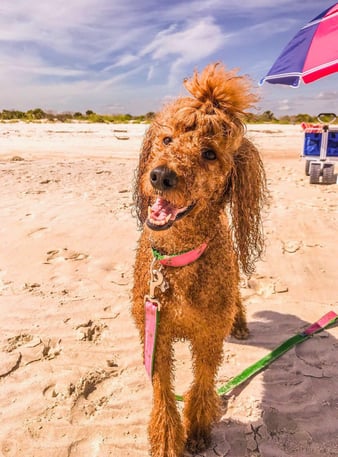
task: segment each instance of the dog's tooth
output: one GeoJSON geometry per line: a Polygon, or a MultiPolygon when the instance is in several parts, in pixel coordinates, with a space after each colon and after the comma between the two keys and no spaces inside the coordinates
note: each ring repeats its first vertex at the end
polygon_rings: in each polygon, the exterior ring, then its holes
{"type": "Polygon", "coordinates": [[[154,225],[161,226],[167,223],[166,220],[157,220],[150,217],[149,219],[150,223],[152,223],[154,225]]]}
{"type": "Polygon", "coordinates": [[[165,223],[168,223],[172,216],[172,214],[169,214],[165,219],[165,223]]]}
{"type": "Polygon", "coordinates": [[[149,221],[154,225],[158,225],[158,221],[154,219],[151,217],[149,217],[149,221]]]}

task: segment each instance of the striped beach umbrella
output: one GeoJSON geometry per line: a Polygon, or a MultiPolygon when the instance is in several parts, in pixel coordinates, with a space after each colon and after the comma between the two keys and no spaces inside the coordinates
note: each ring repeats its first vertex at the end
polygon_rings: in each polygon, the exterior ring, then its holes
{"type": "Polygon", "coordinates": [[[275,62],[267,74],[260,82],[261,85],[265,82],[273,84],[281,84],[298,87],[301,81],[306,84],[310,83],[338,71],[338,3],[335,3],[317,16],[304,26],[299,31],[290,41],[275,62]]]}

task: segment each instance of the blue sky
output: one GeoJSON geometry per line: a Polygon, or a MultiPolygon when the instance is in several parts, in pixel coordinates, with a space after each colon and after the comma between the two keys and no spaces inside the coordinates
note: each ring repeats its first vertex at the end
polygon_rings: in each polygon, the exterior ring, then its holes
{"type": "MultiPolygon", "coordinates": [[[[38,107],[59,112],[93,110],[100,113],[120,113],[141,114],[159,109],[168,100],[177,95],[183,95],[182,80],[193,73],[194,68],[202,69],[207,63],[221,61],[229,68],[238,67],[241,74],[248,74],[256,84],[265,75],[280,52],[300,27],[335,2],[322,0],[246,0],[242,2],[221,0],[104,0],[0,0],[0,109],[28,109],[38,107]]],[[[277,116],[307,112],[313,115],[323,111],[338,112],[338,73],[297,89],[267,84],[257,89],[262,99],[257,107],[259,111],[272,110],[277,116]]]]}

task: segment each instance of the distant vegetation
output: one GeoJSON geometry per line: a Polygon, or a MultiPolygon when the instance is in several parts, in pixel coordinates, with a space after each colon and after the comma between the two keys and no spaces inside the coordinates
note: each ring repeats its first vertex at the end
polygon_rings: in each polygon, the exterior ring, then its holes
{"type": "MultiPolygon", "coordinates": [[[[59,113],[47,112],[40,108],[36,108],[25,112],[16,110],[5,110],[0,111],[0,122],[15,122],[19,121],[30,122],[48,121],[51,122],[77,122],[100,123],[113,123],[117,124],[126,123],[147,123],[151,121],[156,113],[152,112],[143,115],[135,116],[128,114],[98,114],[91,110],[87,110],[85,113],[77,112],[72,113],[70,112],[59,113]]],[[[312,123],[318,123],[317,117],[308,114],[286,115],[278,118],[269,110],[259,114],[248,113],[245,117],[244,122],[256,124],[265,123],[288,124],[299,124],[303,122],[312,123]]],[[[327,122],[331,119],[322,118],[323,121],[327,122]]]]}
{"type": "Polygon", "coordinates": [[[77,112],[74,113],[68,112],[61,113],[47,112],[39,108],[36,108],[25,112],[16,110],[8,110],[4,109],[0,114],[0,121],[14,121],[37,122],[41,121],[58,122],[78,122],[80,121],[92,123],[127,123],[132,122],[136,123],[149,122],[153,118],[155,113],[151,112],[144,115],[137,116],[133,116],[129,114],[98,114],[91,110],[87,110],[85,113],[77,112]]]}
{"type": "MultiPolygon", "coordinates": [[[[308,114],[286,115],[282,116],[278,118],[272,112],[268,110],[260,114],[256,114],[248,113],[245,117],[245,122],[250,123],[268,123],[291,124],[299,124],[303,122],[310,123],[318,123],[317,115],[313,116],[308,114]]],[[[321,121],[324,123],[330,122],[333,118],[329,116],[321,116],[321,121]]],[[[336,119],[335,123],[338,122],[336,119]]]]}

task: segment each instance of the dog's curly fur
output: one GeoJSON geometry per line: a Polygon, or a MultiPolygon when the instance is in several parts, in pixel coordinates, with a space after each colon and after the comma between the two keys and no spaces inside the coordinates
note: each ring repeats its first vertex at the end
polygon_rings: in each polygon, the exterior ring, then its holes
{"type": "Polygon", "coordinates": [[[151,418],[148,430],[152,457],[182,457],[185,446],[194,450],[209,444],[212,424],[219,418],[219,399],[215,389],[215,378],[222,359],[224,338],[231,334],[244,339],[248,333],[244,310],[239,293],[240,266],[245,274],[252,273],[255,261],[260,257],[263,247],[261,212],[267,193],[264,169],[257,149],[244,135],[246,130],[242,120],[243,113],[257,100],[251,92],[250,81],[233,70],[229,71],[220,63],[207,66],[200,74],[196,70],[192,77],[183,83],[193,97],[180,97],[168,105],[157,115],[146,133],[141,152],[135,182],[134,199],[140,224],[143,228],[138,247],[134,272],[133,302],[132,313],[144,344],[144,298],[149,292],[150,266],[153,259],[152,247],[164,254],[174,254],[194,249],[207,241],[207,248],[201,257],[193,263],[179,268],[164,267],[163,273],[169,285],[166,291],[156,290],[156,296],[162,305],[152,381],[154,394],[151,418]],[[191,342],[194,377],[191,387],[184,397],[185,402],[182,420],[176,406],[173,385],[173,344],[176,338],[185,338],[191,342]],[[147,215],[148,207],[154,207],[155,201],[159,202],[156,208],[166,205],[181,212],[182,217],[176,219],[173,215],[168,225],[160,215],[158,225],[150,220],[153,210],[147,215]]]}

